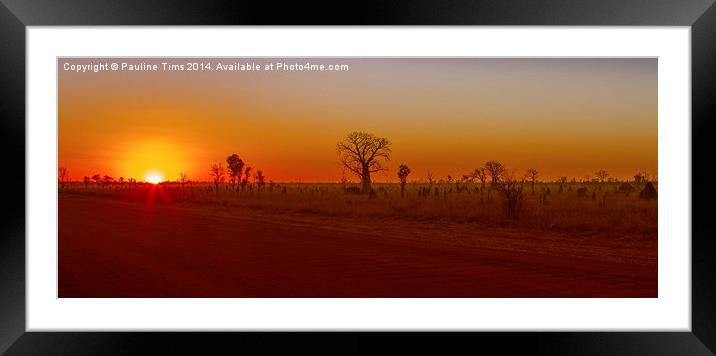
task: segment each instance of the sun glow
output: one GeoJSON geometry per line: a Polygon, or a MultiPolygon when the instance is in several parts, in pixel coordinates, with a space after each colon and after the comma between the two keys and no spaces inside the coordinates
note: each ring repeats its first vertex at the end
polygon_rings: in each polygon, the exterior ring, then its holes
{"type": "Polygon", "coordinates": [[[122,148],[117,154],[117,162],[114,166],[114,170],[116,176],[123,176],[126,178],[133,178],[155,184],[167,181],[172,181],[178,179],[179,173],[184,172],[193,171],[186,157],[193,157],[187,154],[182,146],[164,140],[152,138],[143,141],[125,142],[119,144],[122,148]]]}
{"type": "Polygon", "coordinates": [[[153,184],[157,184],[163,181],[163,177],[158,173],[153,172],[146,175],[145,180],[146,181],[153,184]]]}

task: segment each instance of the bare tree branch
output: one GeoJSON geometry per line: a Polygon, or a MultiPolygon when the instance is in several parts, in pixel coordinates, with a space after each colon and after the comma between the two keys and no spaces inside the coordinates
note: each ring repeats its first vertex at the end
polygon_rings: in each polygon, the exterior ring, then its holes
{"type": "Polygon", "coordinates": [[[355,174],[360,178],[363,185],[363,192],[368,193],[371,188],[371,181],[370,174],[376,172],[385,170],[381,161],[385,161],[390,160],[391,149],[390,148],[391,142],[384,138],[380,138],[368,133],[360,132],[352,132],[347,135],[343,141],[337,143],[336,147],[339,160],[344,167],[355,174]]]}

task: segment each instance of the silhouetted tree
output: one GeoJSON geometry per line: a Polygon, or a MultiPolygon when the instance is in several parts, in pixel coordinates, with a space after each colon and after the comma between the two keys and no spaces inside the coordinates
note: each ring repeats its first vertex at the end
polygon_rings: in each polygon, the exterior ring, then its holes
{"type": "Polygon", "coordinates": [[[242,175],[245,164],[241,158],[237,154],[233,154],[227,157],[227,168],[229,179],[232,189],[232,190],[236,191],[237,184],[241,183],[242,175]]]}
{"type": "Polygon", "coordinates": [[[86,189],[91,181],[90,177],[88,176],[84,176],[83,178],[83,182],[86,189]]]}
{"type": "Polygon", "coordinates": [[[342,171],[341,179],[341,183],[344,190],[346,189],[347,185],[349,182],[347,178],[346,177],[345,173],[345,169],[346,171],[345,166],[342,171]]]}
{"type": "Polygon", "coordinates": [[[609,175],[607,171],[603,170],[600,170],[595,173],[596,178],[598,179],[600,183],[603,183],[609,175]]]}
{"type": "Polygon", "coordinates": [[[185,185],[188,179],[186,172],[180,172],[179,175],[179,182],[181,186],[182,190],[182,194],[186,193],[185,192],[185,185]]]}
{"type": "Polygon", "coordinates": [[[475,176],[481,183],[481,188],[484,189],[486,184],[487,177],[487,173],[485,169],[486,168],[478,168],[473,171],[473,176],[475,176]]]}
{"type": "Polygon", "coordinates": [[[114,181],[113,177],[106,175],[104,177],[103,175],[102,182],[105,184],[109,184],[113,182],[114,181]]]}
{"type": "Polygon", "coordinates": [[[644,177],[640,171],[633,176],[634,180],[635,183],[640,184],[645,181],[644,177]]]}
{"type": "Polygon", "coordinates": [[[492,186],[493,188],[497,187],[500,182],[502,176],[505,172],[505,168],[503,164],[494,160],[492,160],[485,163],[485,167],[484,167],[486,171],[489,175],[492,181],[492,186]]]}
{"type": "Polygon", "coordinates": [[[247,184],[248,186],[249,181],[249,177],[251,177],[251,173],[252,167],[248,166],[246,166],[244,171],[243,178],[241,181],[242,190],[243,189],[244,189],[247,184]]]}
{"type": "Polygon", "coordinates": [[[344,140],[337,144],[337,151],[340,161],[346,169],[354,173],[361,179],[362,185],[362,193],[369,194],[372,190],[371,173],[385,170],[382,166],[382,160],[390,160],[391,148],[391,144],[389,140],[385,138],[380,138],[368,133],[360,132],[352,132],[347,135],[344,140]]]}
{"type": "Polygon", "coordinates": [[[64,185],[65,183],[68,179],[68,172],[67,168],[63,167],[59,167],[58,170],[58,179],[60,187],[60,188],[64,188],[64,185]]]}
{"type": "Polygon", "coordinates": [[[510,219],[517,219],[519,216],[519,211],[521,207],[523,186],[521,181],[519,181],[510,176],[503,174],[502,181],[499,186],[505,200],[507,211],[507,217],[510,219]]]}
{"type": "Polygon", "coordinates": [[[265,183],[265,176],[264,176],[262,171],[258,169],[254,176],[254,180],[257,185],[258,189],[258,191],[262,191],[265,183]]]}
{"type": "Polygon", "coordinates": [[[427,173],[427,178],[430,189],[431,188],[434,182],[434,178],[433,174],[429,171],[427,173]]]}
{"type": "Polygon", "coordinates": [[[562,193],[564,188],[564,184],[565,186],[568,180],[568,177],[564,176],[563,176],[559,178],[559,182],[560,184],[559,189],[559,193],[562,193]]]}
{"type": "Polygon", "coordinates": [[[401,187],[401,196],[404,196],[404,189],[407,179],[408,176],[411,172],[410,168],[407,165],[401,164],[398,170],[397,175],[400,181],[401,187]]]}
{"type": "Polygon", "coordinates": [[[650,181],[650,175],[646,172],[638,172],[633,176],[634,178],[635,183],[639,184],[638,185],[646,183],[649,181],[650,181]]]}
{"type": "Polygon", "coordinates": [[[212,164],[210,167],[209,174],[212,179],[215,186],[215,189],[217,196],[219,192],[219,185],[224,181],[225,175],[225,170],[221,163],[217,163],[219,164],[212,164]]]}
{"type": "Polygon", "coordinates": [[[531,181],[531,189],[533,196],[535,193],[535,183],[539,173],[536,169],[532,168],[528,168],[525,175],[528,179],[532,180],[531,181]]]}
{"type": "Polygon", "coordinates": [[[102,180],[102,176],[101,178],[100,174],[95,174],[92,176],[92,180],[96,182],[98,185],[101,184],[102,180]]]}

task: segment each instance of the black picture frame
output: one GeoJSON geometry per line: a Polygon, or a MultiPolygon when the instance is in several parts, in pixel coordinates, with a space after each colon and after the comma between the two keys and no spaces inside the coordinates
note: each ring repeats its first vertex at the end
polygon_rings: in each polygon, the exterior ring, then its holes
{"type": "MultiPolygon", "coordinates": [[[[3,187],[2,200],[6,209],[0,218],[0,354],[72,354],[212,352],[226,346],[235,351],[251,349],[270,352],[353,354],[378,350],[404,353],[410,350],[431,351],[441,354],[463,350],[499,350],[551,354],[610,355],[614,354],[685,355],[712,355],[716,348],[716,243],[710,234],[714,224],[708,204],[713,196],[707,158],[716,115],[716,7],[713,0],[666,1],[662,0],[560,0],[444,1],[322,2],[192,1],[32,0],[0,0],[0,121],[2,125],[2,150],[4,162],[0,181],[3,187]],[[165,333],[118,332],[112,333],[46,333],[25,331],[25,192],[28,188],[25,183],[25,31],[28,26],[151,25],[449,25],[628,26],[691,26],[692,112],[692,332],[578,332],[421,334],[417,336],[400,333],[165,333]]],[[[671,236],[667,238],[688,238],[684,236],[671,236]]]]}

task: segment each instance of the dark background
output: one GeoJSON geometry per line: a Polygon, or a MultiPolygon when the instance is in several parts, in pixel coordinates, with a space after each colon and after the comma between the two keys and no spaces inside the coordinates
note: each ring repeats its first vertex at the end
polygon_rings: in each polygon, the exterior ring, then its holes
{"type": "Polygon", "coordinates": [[[716,280],[716,244],[711,236],[713,220],[709,211],[713,196],[708,158],[716,113],[713,102],[716,97],[716,10],[712,0],[602,0],[402,1],[281,2],[261,1],[182,1],[0,0],[0,120],[2,127],[0,141],[4,162],[0,182],[5,189],[0,197],[5,211],[0,217],[0,351],[12,355],[43,354],[79,355],[88,354],[267,353],[314,354],[351,354],[385,352],[400,354],[417,351],[438,354],[496,352],[500,353],[606,355],[710,355],[716,348],[716,280]],[[78,25],[292,25],[477,25],[692,26],[692,312],[693,330],[689,333],[303,333],[25,333],[25,172],[25,26],[78,25]]]}

